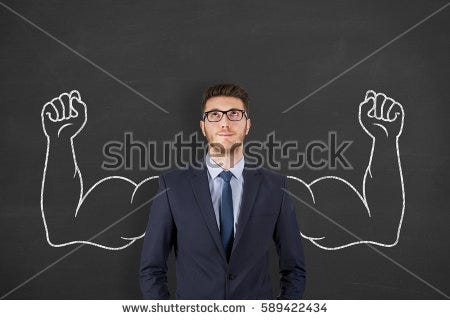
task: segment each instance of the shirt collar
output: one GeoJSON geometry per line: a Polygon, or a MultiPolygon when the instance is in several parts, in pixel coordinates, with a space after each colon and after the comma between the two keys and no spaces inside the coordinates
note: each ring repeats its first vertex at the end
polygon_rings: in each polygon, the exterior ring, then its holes
{"type": "MultiPolygon", "coordinates": [[[[208,171],[212,179],[215,179],[224,169],[212,159],[210,158],[209,154],[206,154],[205,158],[205,162],[207,166],[208,171]]],[[[240,161],[239,161],[231,168],[229,170],[237,180],[241,180],[242,179],[243,171],[245,163],[244,157],[242,157],[240,161]]]]}

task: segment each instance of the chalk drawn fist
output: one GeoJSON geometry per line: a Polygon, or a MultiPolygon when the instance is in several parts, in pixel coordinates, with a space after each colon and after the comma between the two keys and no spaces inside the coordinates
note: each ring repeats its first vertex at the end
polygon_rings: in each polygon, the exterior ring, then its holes
{"type": "Polygon", "coordinates": [[[45,134],[51,139],[70,139],[77,135],[83,128],[87,120],[87,111],[86,104],[81,99],[80,93],[76,90],[73,90],[69,93],[63,93],[44,105],[41,114],[43,129],[45,134]]]}
{"type": "Polygon", "coordinates": [[[403,127],[404,119],[404,111],[401,104],[382,93],[376,93],[372,90],[367,90],[364,101],[359,106],[359,122],[368,135],[374,138],[394,139],[400,136],[403,127]]]}

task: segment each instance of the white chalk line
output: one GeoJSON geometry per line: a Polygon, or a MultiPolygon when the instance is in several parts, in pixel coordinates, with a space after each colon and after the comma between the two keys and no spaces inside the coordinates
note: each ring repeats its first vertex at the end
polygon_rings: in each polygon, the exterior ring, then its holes
{"type": "Polygon", "coordinates": [[[382,125],[378,123],[374,123],[372,124],[380,127],[384,130],[386,137],[388,137],[388,132],[385,126],[382,125]]]}
{"type": "Polygon", "coordinates": [[[397,40],[401,38],[428,20],[432,17],[446,8],[450,3],[450,1],[443,6],[432,13],[406,30],[395,37],[385,44],[380,47],[364,58],[360,60],[356,63],[328,81],[315,90],[310,93],[289,107],[285,109],[282,113],[286,113],[288,112],[317,93],[325,88],[349,72],[367,60],[393,43],[397,40]]]}
{"type": "Polygon", "coordinates": [[[64,128],[68,126],[72,125],[72,123],[68,123],[62,126],[61,127],[58,131],[57,136],[59,137],[62,130],[64,128]]]}
{"type": "Polygon", "coordinates": [[[157,108],[165,113],[169,114],[169,111],[162,107],[152,100],[145,96],[141,93],[106,70],[65,43],[60,40],[48,32],[13,9],[2,2],[0,2],[0,5],[29,24],[49,37],[71,52],[79,57],[114,80],[134,93],[157,108]]]}

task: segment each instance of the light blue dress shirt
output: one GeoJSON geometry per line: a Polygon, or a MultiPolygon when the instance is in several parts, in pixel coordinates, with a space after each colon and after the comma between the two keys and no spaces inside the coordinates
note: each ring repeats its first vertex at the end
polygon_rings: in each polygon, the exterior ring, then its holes
{"type": "MultiPolygon", "coordinates": [[[[220,232],[220,211],[223,180],[219,175],[224,169],[219,166],[214,160],[209,157],[209,153],[205,157],[205,161],[207,166],[208,172],[209,189],[210,189],[211,196],[217,224],[220,232]]],[[[244,158],[243,156],[242,159],[231,168],[229,170],[233,175],[230,181],[232,192],[233,204],[234,226],[234,234],[236,234],[237,225],[238,225],[242,195],[244,179],[243,180],[244,158]]]]}

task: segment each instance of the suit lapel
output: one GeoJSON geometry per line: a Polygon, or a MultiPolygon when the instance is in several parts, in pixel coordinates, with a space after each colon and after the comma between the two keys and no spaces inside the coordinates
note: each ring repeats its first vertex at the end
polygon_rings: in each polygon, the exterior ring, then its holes
{"type": "MultiPolygon", "coordinates": [[[[215,243],[224,261],[227,262],[225,252],[222,243],[215,215],[210,192],[206,164],[203,168],[199,169],[191,167],[191,175],[190,180],[194,195],[204,220],[215,243]]],[[[257,169],[251,168],[246,164],[243,171],[243,177],[244,181],[239,219],[235,238],[233,244],[232,253],[238,245],[252,211],[260,186],[262,179],[261,169],[257,169]]]]}
{"type": "Polygon", "coordinates": [[[251,214],[256,198],[262,179],[262,175],[259,169],[253,169],[246,166],[244,168],[243,175],[244,181],[239,219],[238,223],[232,251],[233,252],[239,243],[240,238],[241,238],[244,231],[246,225],[251,214]]]}
{"type": "Polygon", "coordinates": [[[210,192],[206,165],[201,169],[191,168],[192,174],[190,180],[193,191],[197,202],[203,217],[211,235],[221,255],[226,263],[226,257],[216,220],[210,192]]]}

